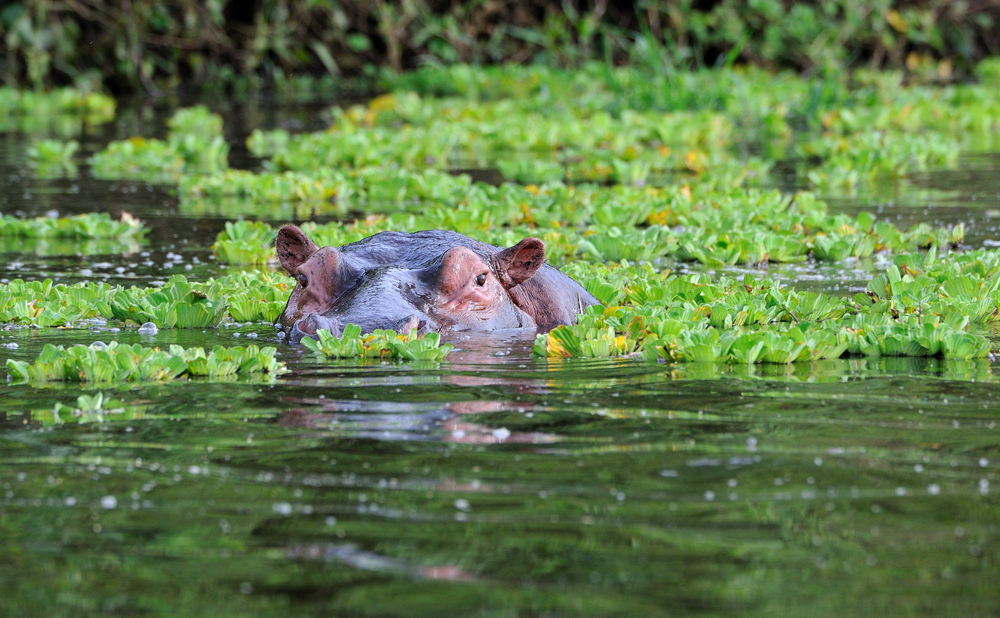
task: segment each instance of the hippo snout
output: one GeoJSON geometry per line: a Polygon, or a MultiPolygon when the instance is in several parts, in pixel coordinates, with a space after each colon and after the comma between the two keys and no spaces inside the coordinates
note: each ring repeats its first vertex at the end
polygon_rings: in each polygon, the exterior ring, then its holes
{"type": "Polygon", "coordinates": [[[339,324],[334,320],[315,313],[298,320],[294,323],[289,334],[289,341],[292,343],[299,343],[304,336],[315,337],[317,330],[328,329],[333,336],[340,336],[342,330],[339,324]]]}

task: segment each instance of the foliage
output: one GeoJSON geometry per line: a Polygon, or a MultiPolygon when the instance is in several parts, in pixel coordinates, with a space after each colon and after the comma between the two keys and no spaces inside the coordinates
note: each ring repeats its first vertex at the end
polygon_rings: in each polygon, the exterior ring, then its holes
{"type": "Polygon", "coordinates": [[[175,181],[184,173],[209,173],[227,169],[229,147],[222,135],[222,118],[202,106],[178,109],[167,122],[170,129],[167,140],[150,139],[135,137],[122,141],[113,141],[103,150],[95,154],[89,159],[94,175],[100,178],[131,178],[158,181],[175,181]]]}
{"type": "Polygon", "coordinates": [[[528,11],[512,0],[436,4],[423,0],[401,3],[347,1],[338,3],[294,1],[256,4],[236,10],[191,1],[142,3],[126,10],[107,0],[94,0],[84,8],[49,1],[8,3],[0,17],[0,30],[8,50],[0,63],[0,75],[5,82],[39,86],[69,79],[84,83],[100,80],[117,89],[157,91],[188,77],[213,90],[228,86],[240,92],[269,81],[278,92],[299,95],[331,88],[338,77],[384,66],[394,71],[424,65],[522,63],[572,67],[600,58],[609,64],[641,64],[668,73],[682,67],[727,65],[740,62],[821,73],[847,66],[903,68],[924,79],[950,79],[956,66],[977,60],[997,48],[996,8],[989,4],[956,7],[945,0],[889,1],[873,5],[852,0],[783,3],[772,0],[750,3],[732,0],[703,4],[684,0],[673,3],[649,2],[613,8],[603,3],[569,3],[544,0],[528,11]]]}
{"type": "Polygon", "coordinates": [[[64,142],[58,140],[42,139],[34,143],[28,150],[28,156],[39,177],[48,178],[65,175],[74,176],[78,169],[73,161],[73,155],[78,151],[80,144],[75,139],[64,142]]]}
{"type": "Polygon", "coordinates": [[[63,326],[85,326],[95,319],[115,319],[139,323],[152,322],[160,328],[204,328],[217,325],[227,313],[238,322],[264,321],[274,322],[280,314],[294,286],[292,280],[280,274],[253,272],[243,272],[203,282],[188,282],[183,275],[175,275],[161,288],[145,288],[114,286],[103,283],[54,284],[51,280],[25,282],[19,279],[0,285],[0,323],[15,323],[40,327],[63,326]]]}
{"type": "Polygon", "coordinates": [[[283,371],[283,365],[274,358],[276,349],[272,347],[259,348],[255,346],[226,348],[217,345],[207,356],[202,348],[184,348],[172,344],[168,352],[135,344],[130,346],[113,341],[107,344],[98,342],[89,346],[77,345],[67,348],[46,343],[34,364],[8,359],[7,368],[10,375],[15,381],[37,384],[53,381],[112,383],[140,381],[169,381],[186,376],[208,376],[214,378],[236,374],[264,373],[273,376],[283,371]]]}
{"type": "Polygon", "coordinates": [[[32,420],[44,426],[50,427],[70,423],[98,423],[113,420],[133,420],[143,418],[146,406],[138,405],[128,405],[117,399],[113,399],[100,391],[93,395],[80,394],[77,399],[75,405],[66,405],[58,401],[52,409],[32,410],[32,420]]]}
{"type": "Polygon", "coordinates": [[[22,90],[8,86],[0,88],[0,117],[33,116],[40,117],[71,116],[83,119],[90,124],[99,124],[113,119],[116,107],[114,99],[106,94],[71,88],[57,88],[49,91],[33,90],[22,90]]]}
{"type": "Polygon", "coordinates": [[[302,345],[314,353],[333,358],[392,358],[408,360],[443,360],[454,347],[449,344],[440,344],[440,333],[432,332],[418,337],[416,329],[412,329],[408,334],[397,333],[393,330],[376,330],[369,334],[362,336],[360,327],[354,324],[346,324],[341,337],[334,337],[327,328],[318,330],[315,338],[306,337],[302,339],[302,345]]]}
{"type": "Polygon", "coordinates": [[[724,276],[717,284],[702,275],[657,275],[647,267],[576,264],[567,271],[608,306],[590,307],[574,326],[560,326],[537,337],[534,354],[552,357],[601,357],[631,355],[685,362],[780,363],[841,357],[844,353],[871,356],[936,356],[964,360],[988,356],[992,344],[982,335],[966,332],[969,323],[1000,319],[1000,300],[996,280],[988,274],[1000,258],[1000,252],[993,252],[983,261],[959,253],[938,263],[933,251],[928,256],[911,255],[897,256],[900,264],[921,264],[928,272],[904,276],[896,265],[871,280],[868,295],[860,294],[852,300],[779,287],[774,281],[758,281],[747,274],[741,281],[724,276]],[[966,274],[956,278],[956,270],[966,274]]]}
{"type": "MultiPolygon", "coordinates": [[[[383,230],[412,231],[441,228],[454,230],[486,242],[510,246],[526,236],[540,237],[546,242],[548,259],[555,263],[574,260],[649,260],[666,256],[715,266],[803,261],[811,251],[815,259],[835,261],[882,252],[902,252],[935,246],[944,249],[958,244],[964,236],[964,228],[936,229],[919,224],[904,232],[863,212],[857,217],[829,215],[826,204],[808,192],[789,197],[776,191],[702,189],[696,186],[669,189],[625,187],[569,186],[559,183],[536,186],[503,185],[496,187],[442,175],[427,179],[425,192],[456,200],[461,208],[435,207],[433,198],[422,204],[418,192],[413,206],[420,214],[401,213],[368,217],[353,223],[303,224],[303,229],[321,246],[346,244],[383,230]]],[[[272,243],[276,230],[266,223],[242,221],[227,224],[214,245],[216,255],[222,263],[261,264],[276,261],[272,243]]]]}
{"type": "Polygon", "coordinates": [[[121,240],[142,238],[148,231],[143,223],[124,211],[119,220],[115,221],[105,213],[90,213],[65,217],[37,217],[29,219],[23,219],[11,216],[0,216],[0,237],[52,238],[95,239],[114,239],[121,240]]]}

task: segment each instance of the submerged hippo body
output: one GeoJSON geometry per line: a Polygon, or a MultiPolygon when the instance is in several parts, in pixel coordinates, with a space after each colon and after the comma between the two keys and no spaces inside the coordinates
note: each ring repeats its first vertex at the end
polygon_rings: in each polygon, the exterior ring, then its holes
{"type": "Polygon", "coordinates": [[[599,302],[571,278],[544,263],[544,242],[529,237],[512,247],[503,248],[483,243],[454,232],[434,230],[413,233],[385,232],[339,247],[318,247],[298,228],[289,224],[279,231],[275,247],[282,265],[298,281],[278,322],[290,329],[292,342],[326,327],[336,334],[348,323],[358,324],[364,332],[382,329],[452,332],[518,329],[546,332],[559,325],[575,323],[577,314],[599,302]]]}

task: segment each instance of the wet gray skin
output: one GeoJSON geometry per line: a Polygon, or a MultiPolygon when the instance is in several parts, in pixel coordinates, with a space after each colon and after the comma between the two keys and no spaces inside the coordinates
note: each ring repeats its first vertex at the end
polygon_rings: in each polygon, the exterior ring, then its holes
{"type": "Polygon", "coordinates": [[[337,335],[349,322],[359,325],[363,332],[389,328],[399,331],[480,332],[510,329],[546,332],[561,324],[573,324],[578,314],[598,301],[570,278],[545,263],[545,243],[530,236],[510,248],[495,247],[446,230],[432,230],[414,233],[384,232],[345,246],[318,248],[298,227],[287,225],[280,230],[275,245],[283,266],[298,282],[278,323],[288,328],[292,343],[323,328],[337,335]]]}

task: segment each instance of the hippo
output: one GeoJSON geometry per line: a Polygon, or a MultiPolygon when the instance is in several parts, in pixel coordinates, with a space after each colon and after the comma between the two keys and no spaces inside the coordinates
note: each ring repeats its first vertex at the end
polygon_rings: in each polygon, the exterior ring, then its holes
{"type": "Polygon", "coordinates": [[[541,240],[529,236],[510,248],[497,247],[451,231],[431,230],[412,233],[386,231],[340,247],[319,247],[296,226],[287,224],[277,233],[276,248],[282,267],[298,281],[276,326],[289,329],[292,343],[323,328],[338,336],[345,324],[354,323],[367,332],[382,328],[405,332],[415,328],[420,334],[433,331],[445,334],[513,329],[544,333],[560,325],[571,325],[586,308],[599,302],[568,275],[545,263],[545,246],[541,240]]]}

